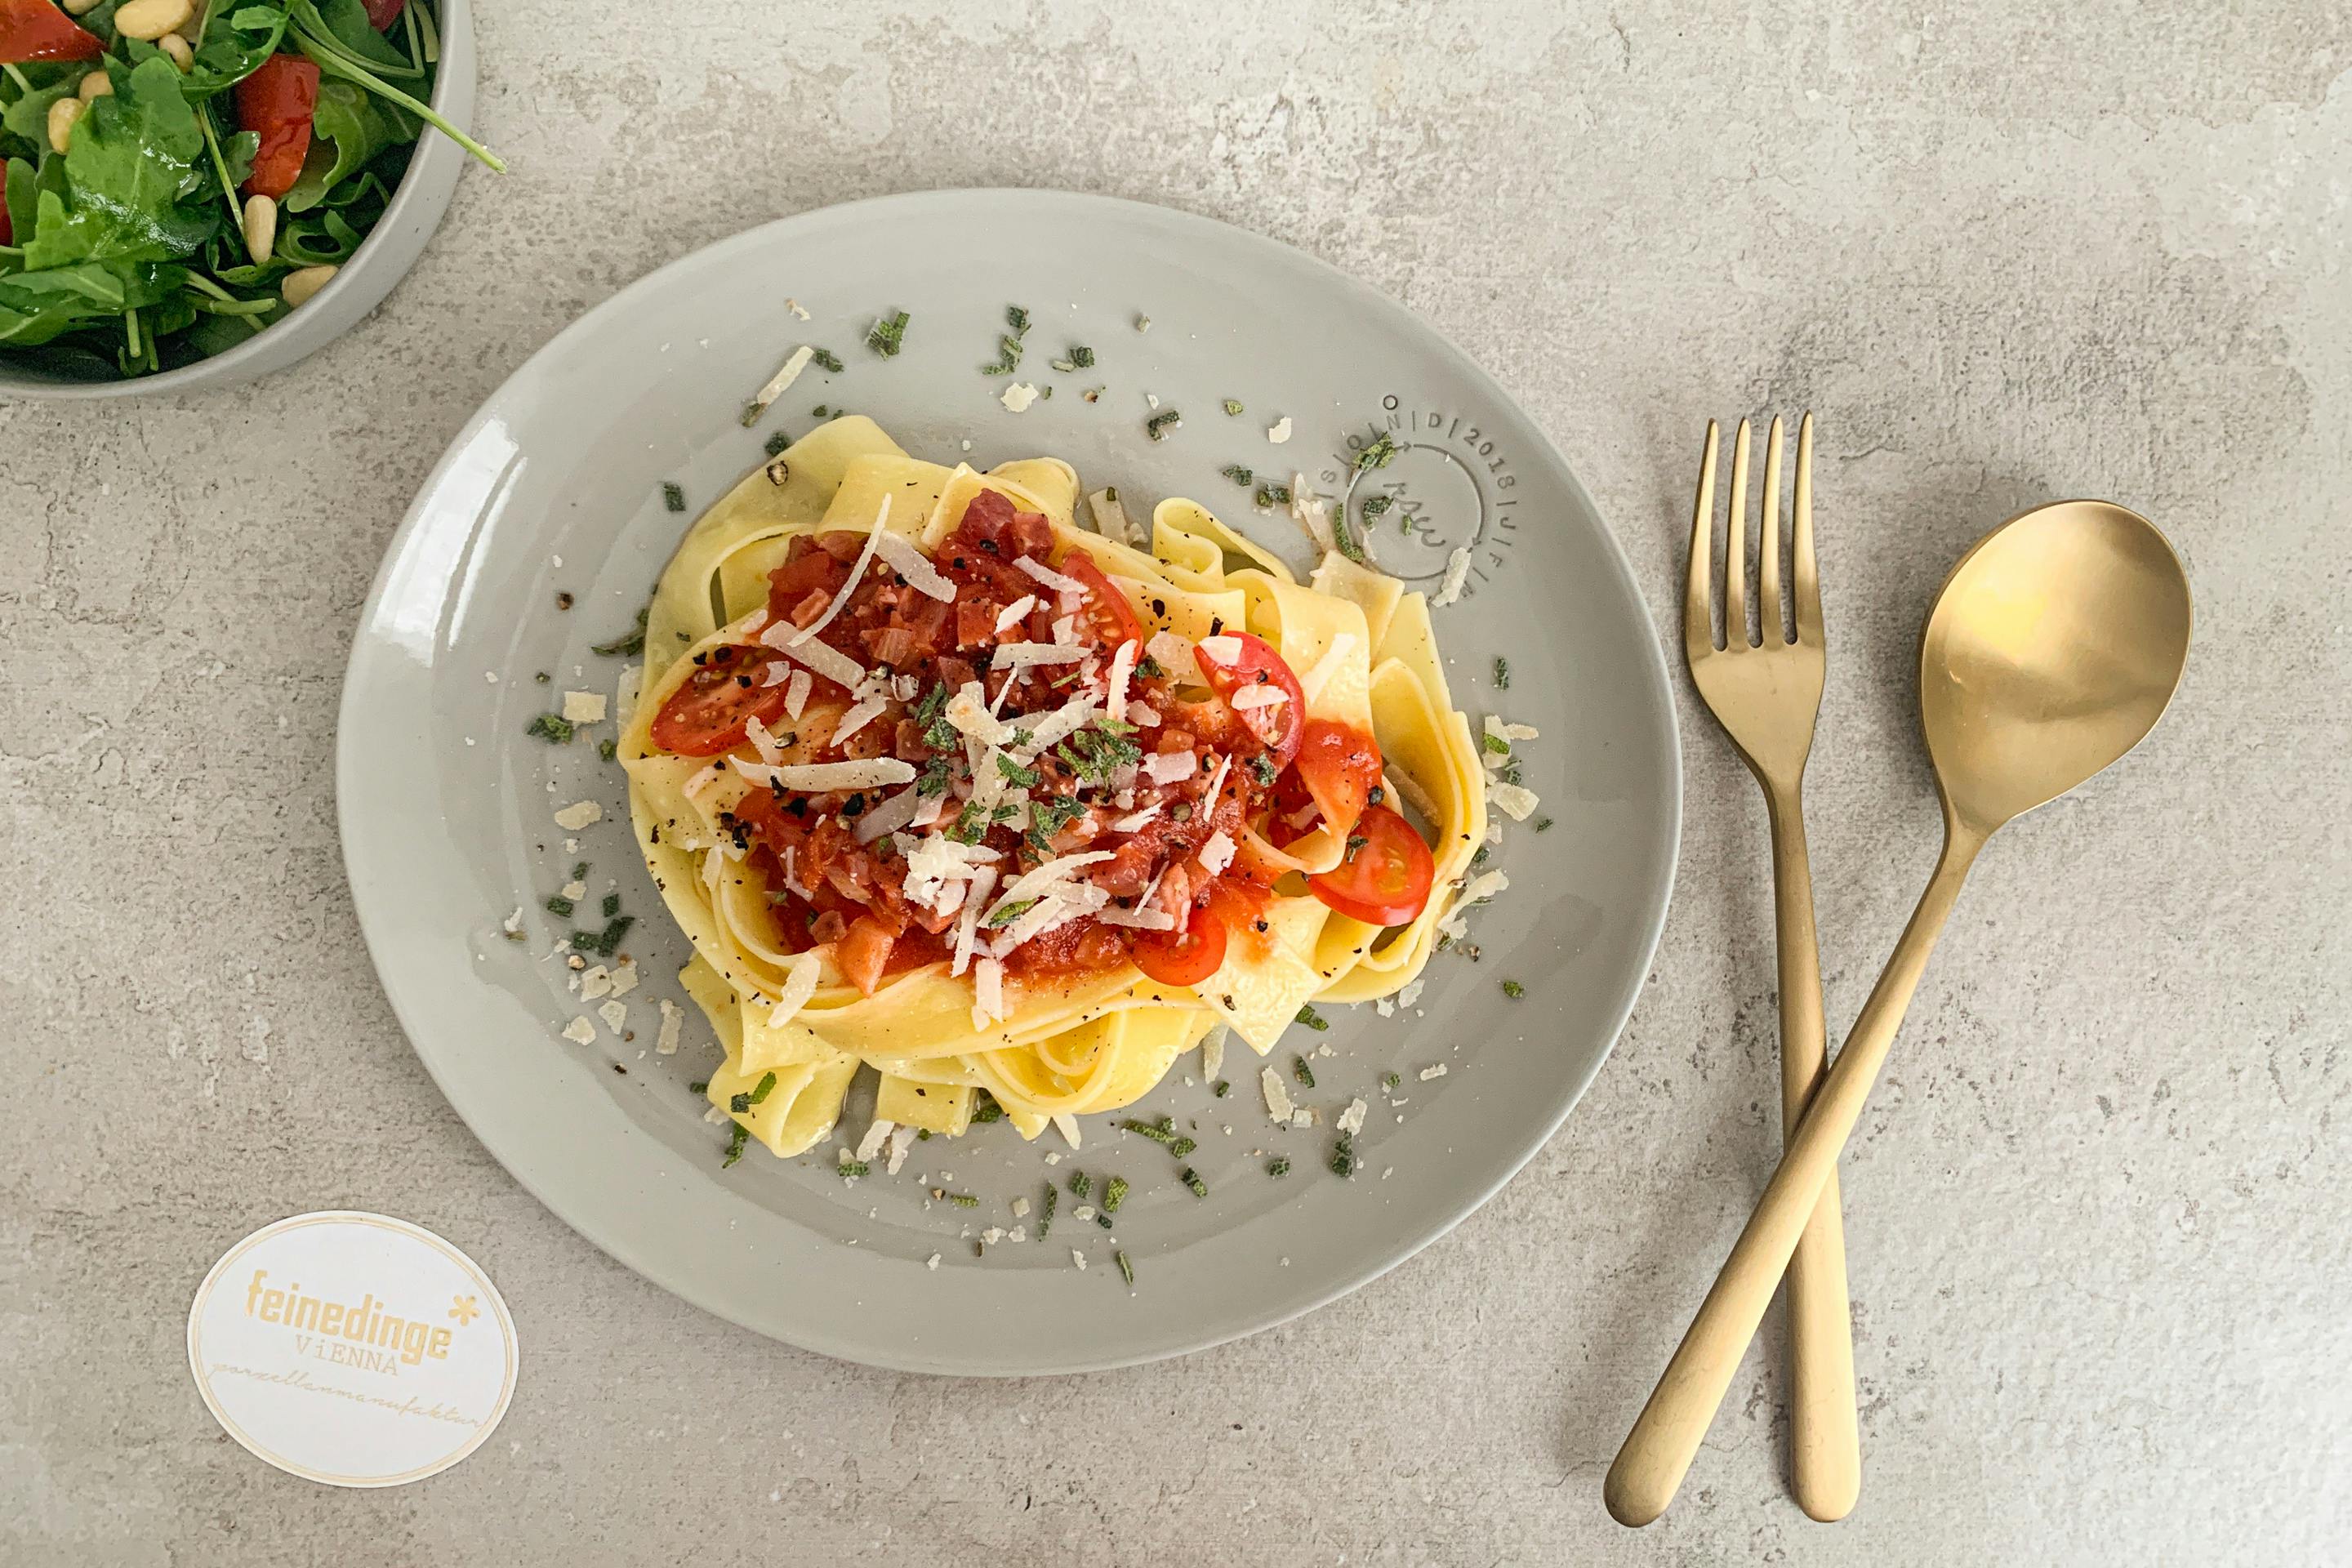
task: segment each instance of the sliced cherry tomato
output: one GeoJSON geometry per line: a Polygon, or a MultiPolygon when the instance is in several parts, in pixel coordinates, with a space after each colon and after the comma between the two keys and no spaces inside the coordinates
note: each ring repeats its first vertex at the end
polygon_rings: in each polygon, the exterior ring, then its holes
{"type": "Polygon", "coordinates": [[[92,59],[104,53],[100,38],[75,24],[52,0],[0,0],[0,63],[92,59]]]}
{"type": "Polygon", "coordinates": [[[1192,986],[1207,979],[1222,966],[1229,942],[1226,922],[1213,908],[1193,908],[1186,926],[1180,931],[1139,932],[1135,942],[1132,958],[1148,978],[1169,986],[1192,986]]]}
{"type": "Polygon", "coordinates": [[[666,701],[651,725],[651,739],[664,751],[678,755],[707,756],[720,754],[744,742],[748,719],[757,716],[764,725],[774,722],[785,713],[786,684],[762,685],[763,676],[782,657],[763,647],[730,645],[713,650],[666,701]]]}
{"type": "Polygon", "coordinates": [[[1409,923],[1425,909],[1433,879],[1433,857],[1417,831],[1402,816],[1382,806],[1370,806],[1363,811],[1349,837],[1349,850],[1338,868],[1307,879],[1313,895],[1337,912],[1375,926],[1391,927],[1409,923]]]}
{"type": "Polygon", "coordinates": [[[398,18],[405,5],[405,0],[362,0],[371,26],[380,32],[386,28],[398,18]]]}
{"type": "Polygon", "coordinates": [[[299,55],[275,54],[235,86],[235,100],[239,124],[261,138],[249,176],[243,187],[247,194],[280,197],[292,188],[300,173],[310,146],[321,73],[318,64],[299,55]]]}
{"type": "MultiPolygon", "coordinates": [[[[1283,802],[1302,793],[1319,808],[1323,824],[1339,833],[1351,828],[1362,814],[1371,790],[1379,784],[1383,763],[1375,739],[1354,727],[1321,718],[1309,718],[1303,727],[1299,750],[1290,773],[1276,795],[1276,811],[1284,814],[1283,802]]],[[[1291,813],[1299,809],[1300,803],[1289,806],[1291,813]]]]}
{"type": "Polygon", "coordinates": [[[1087,585],[1087,612],[1097,640],[1114,650],[1120,643],[1132,640],[1139,645],[1146,639],[1143,628],[1127,598],[1083,550],[1073,548],[1055,569],[1087,585]]]}
{"type": "Polygon", "coordinates": [[[1297,677],[1271,645],[1246,632],[1225,632],[1223,639],[1238,645],[1239,654],[1230,663],[1213,658],[1208,650],[1213,637],[1195,646],[1196,661],[1205,680],[1253,735],[1272,752],[1276,768],[1287,767],[1298,751],[1304,718],[1304,697],[1297,677]],[[1285,700],[1262,706],[1234,708],[1234,698],[1245,689],[1271,687],[1279,689],[1285,700]]]}

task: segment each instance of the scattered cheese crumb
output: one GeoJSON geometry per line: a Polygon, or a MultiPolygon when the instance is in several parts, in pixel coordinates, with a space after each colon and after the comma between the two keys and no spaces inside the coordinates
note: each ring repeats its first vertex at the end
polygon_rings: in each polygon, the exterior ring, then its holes
{"type": "Polygon", "coordinates": [[[1418,1077],[1423,1082],[1447,1076],[1448,1068],[1445,1064],[1438,1064],[1420,1070],[1418,1077]]]}
{"type": "Polygon", "coordinates": [[[1083,1252],[1076,1248],[1071,1248],[1071,1254],[1072,1259],[1077,1268],[1082,1271],[1087,1268],[1087,1260],[1083,1252]]]}
{"type": "Polygon", "coordinates": [[[666,1056],[674,1054],[678,1047],[683,1016],[682,1010],[669,998],[661,998],[658,1003],[661,1020],[656,1047],[656,1054],[666,1056]]]}
{"type": "Polygon", "coordinates": [[[936,1271],[940,1265],[940,1255],[935,1252],[929,1257],[926,1265],[928,1269],[936,1271]]]}
{"type": "Polygon", "coordinates": [[[999,400],[1007,410],[1017,414],[1026,411],[1036,400],[1039,395],[1038,387],[1031,384],[1015,382],[1007,386],[999,400]]]}
{"type": "Polygon", "coordinates": [[[571,1020],[562,1031],[562,1037],[583,1046],[593,1044],[597,1037],[594,1024],[586,1016],[579,1016],[571,1020]]]}
{"type": "Polygon", "coordinates": [[[611,973],[612,994],[617,996],[625,994],[635,988],[639,983],[639,975],[635,959],[627,959],[614,966],[611,973]]]}
{"type": "Polygon", "coordinates": [[[523,930],[524,910],[522,906],[519,905],[502,924],[502,931],[510,937],[520,935],[523,930]]]}
{"type": "Polygon", "coordinates": [[[611,973],[605,966],[600,964],[589,968],[579,975],[580,994],[587,1001],[610,995],[613,989],[611,973]]]}
{"type": "Polygon", "coordinates": [[[560,827],[576,831],[602,820],[604,815],[603,806],[592,800],[582,800],[553,813],[553,819],[560,827]]]}
{"type": "Polygon", "coordinates": [[[1540,805],[1538,795],[1523,786],[1504,783],[1490,784],[1487,794],[1489,800],[1515,821],[1525,821],[1540,805]]]}
{"type": "Polygon", "coordinates": [[[576,879],[564,885],[561,891],[561,897],[576,902],[587,898],[587,890],[584,881],[576,879]]]}
{"type": "Polygon", "coordinates": [[[606,717],[606,699],[602,693],[570,690],[564,693],[562,717],[567,721],[574,724],[601,723],[606,717]]]}
{"type": "Polygon", "coordinates": [[[1366,1100],[1360,1097],[1352,1100],[1335,1123],[1340,1132],[1351,1136],[1361,1131],[1369,1107],[1366,1100]]]}
{"type": "Polygon", "coordinates": [[[1012,1213],[1016,1217],[1025,1217],[1031,1208],[1030,1199],[1024,1196],[1015,1198],[1011,1205],[1012,1213]]]}
{"type": "Polygon", "coordinates": [[[1456,548],[1449,554],[1446,570],[1439,590],[1430,602],[1434,606],[1451,605],[1459,600],[1464,590],[1472,561],[1471,550],[1465,546],[1456,548]]]}
{"type": "Polygon", "coordinates": [[[1293,423],[1291,417],[1286,416],[1267,428],[1266,436],[1270,443],[1277,445],[1286,443],[1292,436],[1293,423]]]}
{"type": "Polygon", "coordinates": [[[810,314],[796,299],[788,298],[785,303],[786,309],[799,320],[806,321],[810,319],[810,314]]]}
{"type": "Polygon", "coordinates": [[[1269,1116],[1278,1123],[1289,1121],[1292,1114],[1292,1103],[1280,1074],[1271,1065],[1262,1068],[1261,1079],[1262,1091],[1269,1116]]]}
{"type": "Polygon", "coordinates": [[[597,1010],[610,1030],[617,1036],[624,1030],[627,1018],[627,1008],[625,1004],[617,1000],[611,1000],[603,1004],[597,1010]]]}

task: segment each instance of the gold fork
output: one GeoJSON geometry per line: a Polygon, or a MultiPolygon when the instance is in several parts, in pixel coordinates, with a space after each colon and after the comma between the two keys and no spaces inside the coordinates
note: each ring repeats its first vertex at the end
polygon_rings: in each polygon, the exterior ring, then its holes
{"type": "MultiPolygon", "coordinates": [[[[1791,595],[1795,636],[1786,636],[1781,609],[1780,538],[1782,420],[1771,420],[1766,452],[1758,562],[1759,642],[1748,642],[1746,546],[1750,427],[1743,418],[1734,441],[1724,595],[1725,646],[1715,644],[1711,606],[1713,514],[1718,431],[1710,421],[1696,500],[1685,605],[1685,650],[1695,685],[1764,790],[1774,861],[1784,1135],[1795,1128],[1825,1068],[1824,1026],[1801,789],[1824,681],[1825,649],[1811,524],[1812,416],[1807,413],[1800,426],[1793,496],[1791,595]]],[[[1786,1274],[1791,1370],[1791,1488],[1802,1509],[1816,1521],[1833,1521],[1849,1513],[1858,1496],[1860,1471],[1848,1295],[1839,1197],[1834,1174],[1825,1187],[1786,1274]]]]}

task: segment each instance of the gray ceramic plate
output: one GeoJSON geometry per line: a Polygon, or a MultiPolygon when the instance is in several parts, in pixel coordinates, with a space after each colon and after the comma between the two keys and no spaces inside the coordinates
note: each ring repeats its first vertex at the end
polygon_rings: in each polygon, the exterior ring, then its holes
{"type": "MultiPolygon", "coordinates": [[[[1485,374],[1397,304],[1294,249],[1198,217],[1100,198],[1016,190],[892,197],[806,214],[739,235],[640,280],[562,333],[491,397],[443,458],[393,543],[358,628],[342,707],[338,779],[345,856],[366,939],[404,1027],[459,1114],[528,1188],[614,1257],[709,1310],[800,1346],[892,1368],[963,1373],[1073,1373],[1184,1352],[1282,1322],[1376,1277],[1458,1222],[1518,1169],[1557,1128],[1601,1063],[1637,993],[1663,921],[1679,830],[1679,769],[1666,670],[1624,559],[1559,452],[1485,374]],[[1188,1192],[1166,1152],[1097,1118],[1056,1167],[1001,1122],[956,1142],[918,1142],[901,1175],[844,1184],[830,1143],[790,1163],[754,1151],[731,1170],[695,1092],[717,1052],[691,1005],[683,1049],[656,1055],[656,1005],[686,954],[634,852],[620,774],[585,741],[557,748],[523,731],[567,689],[611,689],[623,663],[587,651],[627,627],[688,519],[667,510],[660,487],[674,480],[698,511],[760,458],[770,430],[805,431],[818,403],[874,416],[916,454],[979,464],[1053,453],[1132,498],[1192,494],[1303,565],[1306,542],[1284,516],[1255,513],[1220,470],[1231,463],[1344,489],[1353,447],[1387,429],[1407,451],[1366,480],[1399,496],[1375,542],[1391,570],[1433,588],[1454,546],[1475,552],[1468,594],[1437,617],[1459,706],[1539,726],[1526,765],[1551,829],[1511,828],[1496,858],[1515,886],[1471,922],[1480,961],[1441,955],[1417,1007],[1388,1019],[1342,1007],[1325,1035],[1296,1028],[1273,1060],[1313,1049],[1318,1129],[1271,1126],[1244,1047],[1229,1058],[1230,1098],[1213,1099],[1192,1056],[1136,1111],[1195,1126],[1205,1200],[1188,1192]],[[580,1047],[557,1032],[582,1011],[550,947],[570,926],[541,908],[584,858],[592,900],[614,890],[640,921],[625,944],[649,979],[627,997],[626,1032],[580,1047]],[[980,1231],[1037,1223],[1011,1205],[1080,1169],[1133,1184],[1114,1231],[1077,1218],[1066,1190],[1049,1239],[973,1249],[980,1231]],[[1016,416],[986,375],[1008,302],[1034,312],[1021,376],[1055,392],[1016,416]],[[837,352],[845,373],[808,372],[756,429],[738,423],[748,397],[800,342],[837,352]],[[1353,1180],[1328,1173],[1333,1116],[1358,1094],[1373,1103],[1353,1180]],[[908,310],[905,353],[884,361],[862,344],[877,312],[908,310]],[[581,798],[603,802],[604,821],[568,836],[551,814],[581,798]],[[1147,438],[1148,393],[1183,418],[1163,442],[1147,438]],[[1050,370],[1072,343],[1095,348],[1092,371],[1050,370]],[[977,1208],[923,1202],[925,1184],[975,1194],[977,1208]],[[507,941],[500,924],[521,905],[528,941],[507,941]],[[1286,414],[1297,434],[1276,447],[1265,427],[1286,414]],[[1512,664],[1507,694],[1491,679],[1497,653],[1512,664]]],[[[863,1126],[858,1090],[842,1125],[863,1126]]]]}

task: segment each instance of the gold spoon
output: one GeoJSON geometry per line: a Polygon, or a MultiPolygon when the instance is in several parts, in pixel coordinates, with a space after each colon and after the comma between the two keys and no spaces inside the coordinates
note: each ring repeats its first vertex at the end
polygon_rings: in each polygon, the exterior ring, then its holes
{"type": "Polygon", "coordinates": [[[2179,682],[2189,638],[2192,609],[2184,572],[2166,539],[2143,517],[2111,503],[2078,500],[2042,507],[2011,519],[1965,553],[1948,578],[1925,626],[1920,653],[1921,718],[1944,808],[1945,848],[1908,926],[1786,1149],[1778,1169],[1607,1476],[1603,1500],[1620,1523],[1644,1526],[1667,1507],[1705,1436],[1864,1106],[1968,870],[1991,834],[2014,817],[2069,791],[2126,754],[2155,725],[2179,682]]]}

